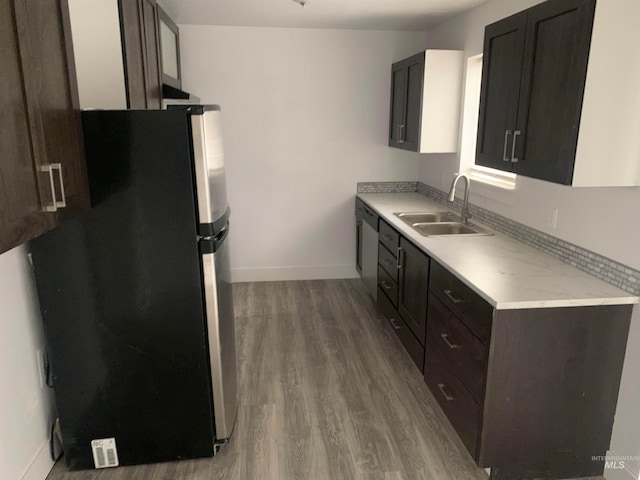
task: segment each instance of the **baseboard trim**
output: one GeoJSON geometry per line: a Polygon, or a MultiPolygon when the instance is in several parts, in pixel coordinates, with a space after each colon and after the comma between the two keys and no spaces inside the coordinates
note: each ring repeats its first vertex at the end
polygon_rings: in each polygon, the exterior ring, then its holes
{"type": "Polygon", "coordinates": [[[51,458],[49,446],[49,442],[48,440],[43,443],[38,451],[34,456],[31,462],[20,478],[20,480],[43,480],[47,477],[54,465],[55,464],[51,458]]]}
{"type": "Polygon", "coordinates": [[[232,283],[251,282],[274,281],[307,280],[334,279],[355,278],[359,278],[359,275],[354,265],[335,265],[331,266],[314,266],[292,267],[241,268],[231,270],[232,283]]]}

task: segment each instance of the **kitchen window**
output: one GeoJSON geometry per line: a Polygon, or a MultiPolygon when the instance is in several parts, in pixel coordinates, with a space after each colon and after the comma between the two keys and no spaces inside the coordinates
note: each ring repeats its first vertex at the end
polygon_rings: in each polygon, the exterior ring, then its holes
{"type": "Polygon", "coordinates": [[[482,77],[483,55],[479,54],[468,58],[467,62],[464,98],[460,166],[460,171],[468,173],[472,180],[504,190],[515,190],[516,184],[516,174],[486,167],[475,165],[481,83],[482,77]]]}

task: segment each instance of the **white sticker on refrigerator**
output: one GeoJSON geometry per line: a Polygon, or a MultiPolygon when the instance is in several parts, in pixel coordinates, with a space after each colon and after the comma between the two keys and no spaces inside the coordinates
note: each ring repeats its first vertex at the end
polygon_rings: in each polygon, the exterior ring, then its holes
{"type": "Polygon", "coordinates": [[[103,439],[96,439],[91,441],[95,469],[98,469],[112,467],[117,467],[119,463],[116,445],[115,438],[107,438],[103,439]]]}

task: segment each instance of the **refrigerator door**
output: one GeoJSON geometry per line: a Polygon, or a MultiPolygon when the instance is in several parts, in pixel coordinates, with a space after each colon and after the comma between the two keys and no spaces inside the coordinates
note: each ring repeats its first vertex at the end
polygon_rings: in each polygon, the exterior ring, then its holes
{"type": "Polygon", "coordinates": [[[238,409],[236,351],[233,299],[230,271],[229,243],[225,241],[228,233],[228,223],[216,238],[207,238],[200,241],[204,277],[205,303],[210,359],[216,439],[221,441],[229,438],[233,430],[238,409]]]}
{"type": "Polygon", "coordinates": [[[228,216],[228,207],[225,176],[224,156],[219,106],[200,106],[191,109],[191,121],[193,140],[193,149],[199,218],[200,225],[199,234],[204,237],[217,235],[226,223],[228,216]]]}

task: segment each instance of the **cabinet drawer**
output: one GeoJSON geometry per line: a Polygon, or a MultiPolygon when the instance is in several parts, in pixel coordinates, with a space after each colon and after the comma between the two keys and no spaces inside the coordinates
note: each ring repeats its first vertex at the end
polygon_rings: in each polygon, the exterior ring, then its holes
{"type": "Polygon", "coordinates": [[[386,296],[382,289],[378,287],[377,303],[379,308],[388,321],[415,364],[421,372],[423,372],[424,360],[424,348],[417,340],[404,322],[400,317],[390,301],[386,296]]]}
{"type": "Polygon", "coordinates": [[[380,219],[379,240],[389,251],[396,258],[399,245],[399,234],[389,225],[384,221],[380,219]]]}
{"type": "Polygon", "coordinates": [[[398,277],[397,258],[381,243],[378,250],[378,262],[379,264],[393,280],[394,282],[398,282],[398,277]]]}
{"type": "Polygon", "coordinates": [[[473,458],[476,459],[477,443],[480,424],[480,407],[453,373],[451,365],[441,356],[437,347],[428,338],[425,358],[424,375],[425,381],[432,393],[473,458]]]}
{"type": "Polygon", "coordinates": [[[427,341],[437,346],[439,352],[452,366],[455,374],[476,401],[482,403],[484,382],[486,366],[486,348],[471,332],[464,324],[460,321],[434,296],[430,293],[428,306],[427,341]]]}
{"type": "Polygon", "coordinates": [[[457,317],[465,324],[467,328],[487,346],[490,336],[493,308],[460,280],[436,262],[432,262],[429,290],[457,317]]]}
{"type": "Polygon", "coordinates": [[[378,285],[387,296],[390,300],[393,305],[397,308],[397,303],[398,289],[397,284],[385,270],[380,266],[378,268],[378,285]]]}
{"type": "Polygon", "coordinates": [[[362,216],[363,220],[367,222],[377,233],[378,231],[378,215],[369,207],[366,204],[362,203],[362,216]]]}

